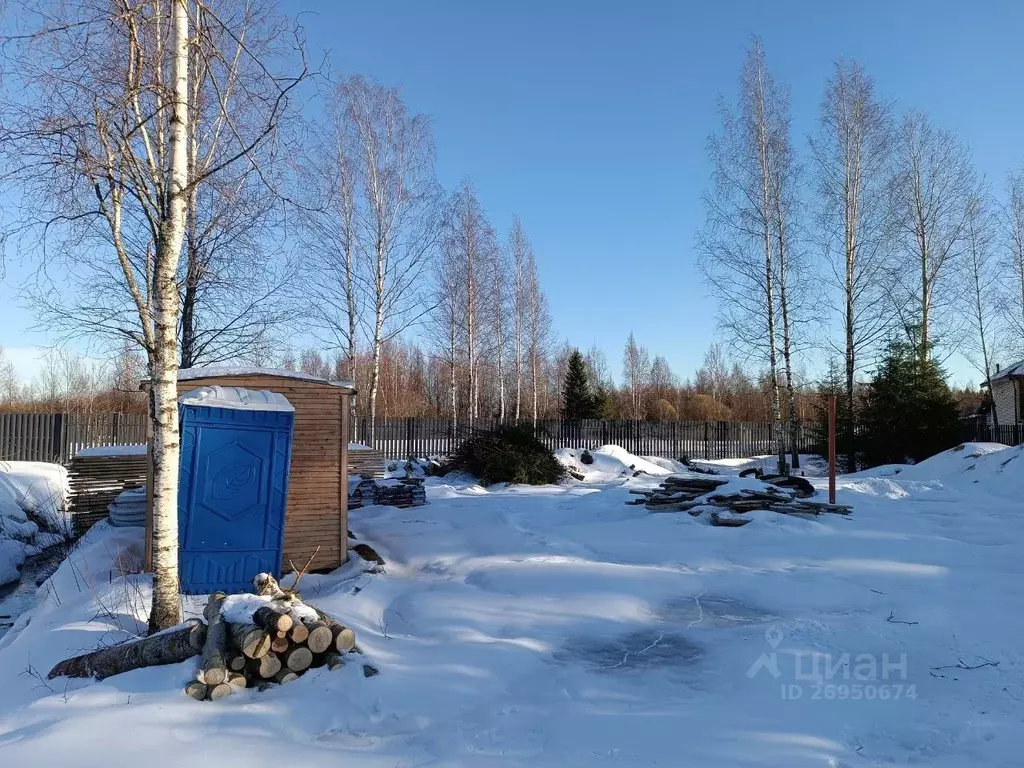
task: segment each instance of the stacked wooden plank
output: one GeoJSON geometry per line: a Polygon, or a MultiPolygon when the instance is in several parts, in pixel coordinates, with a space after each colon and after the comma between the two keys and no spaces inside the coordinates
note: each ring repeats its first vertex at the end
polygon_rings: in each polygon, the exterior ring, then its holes
{"type": "Polygon", "coordinates": [[[385,459],[382,451],[353,443],[348,446],[348,477],[364,477],[383,478],[385,474],[385,459]]]}
{"type": "Polygon", "coordinates": [[[80,453],[73,458],[68,471],[70,492],[69,499],[76,535],[82,535],[94,524],[108,515],[108,508],[124,490],[145,487],[147,471],[147,458],[144,449],[133,452],[113,450],[105,454],[94,448],[80,453]]]}
{"type": "Polygon", "coordinates": [[[426,505],[426,496],[422,478],[411,477],[397,480],[376,481],[370,478],[364,478],[352,489],[349,495],[349,509],[372,505],[383,505],[403,508],[426,505]]]}
{"type": "Polygon", "coordinates": [[[728,484],[728,480],[677,476],[669,476],[654,490],[631,490],[642,498],[626,503],[643,504],[651,512],[671,512],[686,511],[695,517],[709,511],[709,520],[713,525],[739,527],[751,521],[741,515],[757,510],[770,510],[784,514],[803,515],[817,515],[825,513],[849,515],[853,508],[849,506],[808,500],[814,489],[807,482],[796,482],[795,478],[778,477],[762,478],[764,485],[758,488],[743,487],[729,492],[718,492],[719,488],[728,484]]]}

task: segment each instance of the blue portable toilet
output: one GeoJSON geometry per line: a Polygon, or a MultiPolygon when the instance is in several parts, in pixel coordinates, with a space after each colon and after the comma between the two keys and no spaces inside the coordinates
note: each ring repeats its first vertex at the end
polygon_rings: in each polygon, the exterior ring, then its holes
{"type": "Polygon", "coordinates": [[[182,591],[187,594],[204,594],[219,590],[230,593],[248,591],[255,574],[266,571],[280,576],[283,537],[294,418],[294,409],[282,394],[231,387],[209,386],[190,391],[179,398],[181,437],[178,508],[179,530],[179,569],[182,591]]]}

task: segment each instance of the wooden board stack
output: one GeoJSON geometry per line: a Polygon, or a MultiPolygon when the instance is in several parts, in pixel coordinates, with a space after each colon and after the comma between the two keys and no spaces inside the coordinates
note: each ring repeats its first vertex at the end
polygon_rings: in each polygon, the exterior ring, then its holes
{"type": "Polygon", "coordinates": [[[769,510],[785,514],[816,516],[823,513],[849,515],[853,507],[808,500],[814,491],[808,482],[800,478],[774,477],[761,478],[765,485],[762,489],[743,488],[727,493],[716,493],[717,489],[728,484],[727,480],[704,478],[692,478],[674,475],[667,477],[655,490],[630,490],[632,494],[643,497],[626,504],[644,504],[650,512],[671,512],[686,511],[697,517],[710,509],[709,520],[714,525],[738,528],[751,520],[738,515],[757,510],[769,510]]]}
{"type": "Polygon", "coordinates": [[[426,497],[422,479],[413,477],[394,481],[378,482],[369,478],[365,478],[349,493],[349,509],[372,505],[383,505],[404,508],[426,504],[426,497]]]}
{"type": "Polygon", "coordinates": [[[108,516],[108,508],[123,491],[129,488],[145,487],[147,471],[147,458],[144,452],[134,454],[88,455],[74,457],[68,470],[69,486],[69,503],[76,535],[82,535],[94,524],[108,516]]]}
{"type": "Polygon", "coordinates": [[[348,452],[348,477],[367,476],[378,478],[383,478],[385,474],[385,459],[382,451],[355,444],[350,444],[348,452]]]}

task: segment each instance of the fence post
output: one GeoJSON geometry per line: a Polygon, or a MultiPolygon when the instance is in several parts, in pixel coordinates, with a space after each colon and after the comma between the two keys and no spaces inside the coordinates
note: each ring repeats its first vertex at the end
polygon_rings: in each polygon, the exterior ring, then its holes
{"type": "Polygon", "coordinates": [[[111,425],[111,445],[119,445],[120,414],[116,412],[112,414],[111,425]]]}
{"type": "Polygon", "coordinates": [[[407,459],[411,461],[414,457],[413,432],[413,428],[414,426],[412,417],[408,417],[406,421],[406,435],[407,459]]]}
{"type": "Polygon", "coordinates": [[[705,421],[704,424],[704,456],[705,460],[710,460],[710,447],[709,422],[705,421]]]}
{"type": "Polygon", "coordinates": [[[50,438],[51,444],[50,449],[51,461],[55,463],[65,463],[66,459],[63,454],[63,414],[57,413],[53,418],[50,438]]]}

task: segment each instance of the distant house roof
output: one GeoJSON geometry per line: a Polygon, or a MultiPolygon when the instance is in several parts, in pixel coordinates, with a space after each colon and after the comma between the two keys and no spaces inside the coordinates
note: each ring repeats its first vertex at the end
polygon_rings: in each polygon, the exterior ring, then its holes
{"type": "MultiPolygon", "coordinates": [[[[349,390],[354,395],[356,391],[354,382],[347,380],[333,380],[296,371],[281,369],[236,365],[209,365],[182,369],[178,370],[178,382],[185,381],[218,378],[238,378],[262,376],[285,378],[318,383],[349,390]]],[[[149,384],[149,379],[142,381],[143,389],[149,384]]]]}
{"type": "Polygon", "coordinates": [[[1024,359],[1014,364],[1003,367],[996,373],[990,377],[990,381],[995,381],[1015,379],[1024,379],[1024,359]]]}

